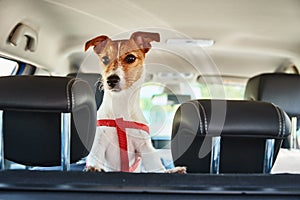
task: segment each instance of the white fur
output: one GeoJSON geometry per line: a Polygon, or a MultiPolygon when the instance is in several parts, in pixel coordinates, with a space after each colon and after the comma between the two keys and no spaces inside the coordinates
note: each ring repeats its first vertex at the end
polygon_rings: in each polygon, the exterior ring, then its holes
{"type": "MultiPolygon", "coordinates": [[[[142,77],[129,88],[125,90],[122,89],[120,92],[115,92],[105,89],[104,96],[102,104],[97,113],[98,119],[111,119],[122,118],[125,120],[138,122],[146,124],[147,123],[140,108],[139,101],[140,103],[140,88],[144,80],[145,74],[143,71],[142,77]]],[[[120,171],[121,169],[120,152],[116,130],[114,127],[106,127],[102,126],[97,128],[95,139],[90,153],[87,159],[87,166],[92,166],[99,170],[110,171],[120,171]]],[[[137,157],[141,157],[141,167],[137,168],[134,172],[165,172],[166,170],[162,164],[158,154],[152,145],[150,135],[142,130],[132,129],[126,129],[128,148],[129,165],[132,166],[136,162],[137,157]]],[[[122,74],[119,73],[121,80],[123,79],[122,74]]],[[[103,88],[106,88],[105,84],[103,88]]]]}

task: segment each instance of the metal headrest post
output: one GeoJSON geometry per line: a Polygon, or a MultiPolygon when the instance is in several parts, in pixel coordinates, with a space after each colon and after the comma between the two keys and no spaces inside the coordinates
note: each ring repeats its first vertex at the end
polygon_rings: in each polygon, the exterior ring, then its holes
{"type": "Polygon", "coordinates": [[[71,113],[62,113],[61,116],[61,170],[64,171],[69,171],[70,169],[70,154],[71,148],[70,150],[71,138],[71,113]]]}
{"type": "Polygon", "coordinates": [[[3,112],[1,109],[0,114],[0,170],[4,170],[5,169],[4,160],[5,162],[4,155],[4,141],[3,126],[3,112]]]}
{"type": "Polygon", "coordinates": [[[296,149],[297,147],[297,134],[296,136],[297,128],[297,117],[292,117],[291,120],[291,131],[290,144],[291,144],[290,148],[292,149],[296,149]]]}
{"type": "Polygon", "coordinates": [[[219,174],[220,162],[220,158],[221,142],[221,136],[217,136],[212,138],[212,148],[211,155],[210,172],[212,174],[219,174]]]}
{"type": "Polygon", "coordinates": [[[273,165],[274,151],[275,143],[275,139],[266,139],[265,148],[264,160],[263,173],[270,173],[273,165]]]}

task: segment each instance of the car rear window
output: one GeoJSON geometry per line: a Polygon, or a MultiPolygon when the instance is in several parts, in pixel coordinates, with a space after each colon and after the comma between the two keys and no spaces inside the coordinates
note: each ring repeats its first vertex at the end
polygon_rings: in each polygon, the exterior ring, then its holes
{"type": "Polygon", "coordinates": [[[171,136],[172,124],[175,113],[178,108],[180,104],[191,99],[210,99],[215,98],[211,90],[221,90],[222,96],[218,97],[218,98],[234,100],[239,100],[243,99],[247,79],[238,77],[217,77],[222,80],[220,83],[209,82],[204,80],[201,76],[196,83],[190,84],[184,84],[180,86],[181,90],[182,90],[180,94],[174,94],[166,93],[167,90],[163,84],[155,82],[149,82],[143,85],[141,92],[141,106],[143,113],[150,125],[151,135],[153,139],[157,139],[170,140],[171,136]]]}

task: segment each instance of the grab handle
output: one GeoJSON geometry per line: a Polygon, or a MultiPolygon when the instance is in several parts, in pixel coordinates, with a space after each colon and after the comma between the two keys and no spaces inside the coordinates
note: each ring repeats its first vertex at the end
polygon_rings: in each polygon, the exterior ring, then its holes
{"type": "Polygon", "coordinates": [[[38,38],[37,32],[35,30],[28,26],[23,24],[18,24],[11,34],[11,36],[9,40],[13,45],[17,46],[21,43],[25,36],[27,38],[26,49],[32,52],[35,52],[37,48],[38,38]]]}

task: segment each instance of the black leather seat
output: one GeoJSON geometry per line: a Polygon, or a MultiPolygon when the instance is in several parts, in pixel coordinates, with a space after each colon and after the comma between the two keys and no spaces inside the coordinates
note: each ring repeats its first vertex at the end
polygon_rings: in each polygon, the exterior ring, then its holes
{"type": "Polygon", "coordinates": [[[176,112],[173,123],[171,148],[174,164],[180,166],[187,166],[188,172],[193,173],[269,173],[279,151],[282,140],[290,134],[290,120],[284,111],[270,103],[253,101],[213,100],[194,100],[182,104],[176,112]]]}
{"type": "MultiPolygon", "coordinates": [[[[260,101],[271,102],[280,107],[288,114],[290,118],[294,117],[299,119],[300,115],[300,76],[297,74],[272,73],[271,73],[267,73],[265,74],[261,74],[251,78],[248,80],[245,93],[245,99],[254,100],[260,101]]],[[[291,146],[290,139],[286,139],[283,144],[283,148],[288,148],[291,146]]],[[[298,127],[299,129],[299,122],[298,127]]]]}
{"type": "Polygon", "coordinates": [[[101,74],[97,73],[87,73],[79,72],[77,73],[71,73],[67,75],[67,76],[79,78],[88,82],[93,91],[95,95],[95,99],[97,108],[97,111],[102,103],[104,92],[105,91],[100,88],[101,82],[100,82],[102,77],[101,74]]]}
{"type": "MultiPolygon", "coordinates": [[[[68,170],[69,166],[69,162],[73,163],[88,155],[94,139],[96,127],[96,107],[94,99],[94,95],[89,85],[84,81],[69,77],[24,76],[13,76],[9,77],[0,77],[0,110],[4,111],[1,117],[4,142],[0,152],[4,150],[4,157],[9,160],[17,163],[29,166],[62,166],[63,170],[68,170]]],[[[2,152],[1,165],[3,168],[3,152],[2,152]]]]}

